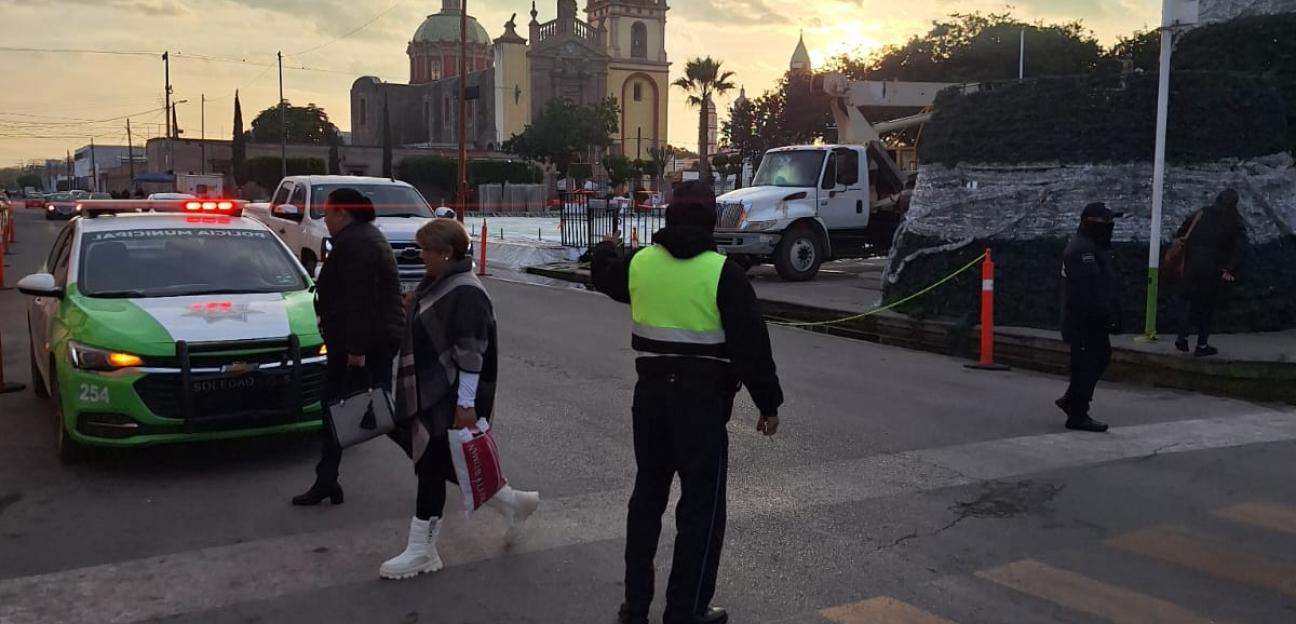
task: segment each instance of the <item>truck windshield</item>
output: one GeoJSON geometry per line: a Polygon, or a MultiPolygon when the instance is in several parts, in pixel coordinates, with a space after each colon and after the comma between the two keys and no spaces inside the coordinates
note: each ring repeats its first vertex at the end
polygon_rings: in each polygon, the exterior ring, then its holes
{"type": "Polygon", "coordinates": [[[819,150],[802,150],[798,151],[783,151],[766,154],[753,180],[752,186],[801,187],[816,187],[821,173],[826,152],[819,150]]]}
{"type": "Polygon", "coordinates": [[[388,185],[338,185],[314,185],[312,189],[311,210],[313,219],[323,218],[324,205],[330,192],[342,188],[352,188],[365,195],[374,203],[377,217],[398,218],[402,217],[415,218],[434,218],[433,213],[427,202],[417,190],[407,186],[394,184],[388,185]]]}

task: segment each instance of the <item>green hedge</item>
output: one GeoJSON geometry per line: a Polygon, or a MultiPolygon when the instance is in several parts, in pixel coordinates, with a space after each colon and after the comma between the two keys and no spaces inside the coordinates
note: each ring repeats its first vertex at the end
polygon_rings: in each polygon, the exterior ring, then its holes
{"type": "MultiPolygon", "coordinates": [[[[438,156],[419,156],[404,159],[396,167],[396,177],[418,187],[431,197],[437,194],[453,193],[457,186],[458,166],[456,160],[438,156]]],[[[477,160],[468,162],[468,175],[470,188],[485,184],[533,184],[543,182],[543,173],[540,168],[524,161],[477,160]]]]}
{"type": "Polygon", "coordinates": [[[1287,146],[1296,153],[1296,13],[1241,18],[1194,29],[1189,32],[1176,44],[1173,63],[1175,70],[1204,70],[1234,72],[1260,77],[1275,86],[1284,97],[1288,108],[1287,146]]]}
{"type": "MultiPolygon", "coordinates": [[[[919,155],[924,162],[954,165],[960,162],[997,163],[1044,162],[1082,163],[1151,161],[1154,148],[1157,75],[1141,74],[1126,77],[1114,76],[1065,77],[986,85],[981,91],[965,95],[949,89],[937,98],[935,116],[924,132],[919,155]]],[[[1216,161],[1228,157],[1244,158],[1276,153],[1288,149],[1288,107],[1277,89],[1259,77],[1222,72],[1181,71],[1172,74],[1167,159],[1178,164],[1216,161]]]]}
{"type": "MultiPolygon", "coordinates": [[[[245,170],[251,180],[268,192],[272,192],[278,185],[282,177],[281,158],[272,156],[251,158],[246,161],[245,170]]],[[[328,173],[327,164],[324,160],[315,158],[287,158],[287,172],[289,176],[300,175],[324,175],[328,173]]]]}

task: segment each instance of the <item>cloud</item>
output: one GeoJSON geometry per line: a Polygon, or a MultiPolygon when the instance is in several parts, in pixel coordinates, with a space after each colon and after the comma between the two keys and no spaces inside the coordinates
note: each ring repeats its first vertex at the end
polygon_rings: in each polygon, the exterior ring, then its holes
{"type": "Polygon", "coordinates": [[[774,11],[765,0],[690,0],[686,3],[679,3],[671,8],[677,13],[676,19],[682,18],[694,21],[723,26],[742,26],[761,25],[774,26],[791,23],[789,18],[774,11]]]}
{"type": "Polygon", "coordinates": [[[77,5],[106,8],[160,16],[180,16],[190,14],[190,9],[180,0],[0,0],[0,5],[8,4],[14,6],[47,8],[53,5],[77,5]]]}

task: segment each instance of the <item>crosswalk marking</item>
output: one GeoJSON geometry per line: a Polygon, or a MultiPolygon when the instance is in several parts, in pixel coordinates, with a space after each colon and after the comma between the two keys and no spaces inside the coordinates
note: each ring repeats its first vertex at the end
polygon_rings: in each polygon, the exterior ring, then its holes
{"type": "Polygon", "coordinates": [[[1296,597],[1296,564],[1268,559],[1197,538],[1177,529],[1166,527],[1156,527],[1136,531],[1110,539],[1106,542],[1113,547],[1209,574],[1220,578],[1273,590],[1296,597]]]}
{"type": "Polygon", "coordinates": [[[1024,560],[990,570],[978,572],[977,576],[1023,593],[1055,603],[1076,611],[1093,615],[1117,624],[1210,624],[1211,620],[1167,601],[1088,578],[1072,572],[1052,567],[1034,560],[1024,560]]]}
{"type": "Polygon", "coordinates": [[[1282,506],[1264,503],[1245,503],[1211,512],[1218,517],[1265,529],[1296,534],[1296,509],[1282,506]]]}
{"type": "Polygon", "coordinates": [[[819,615],[837,624],[954,624],[953,622],[901,601],[886,596],[882,596],[856,603],[822,610],[819,615]]]}

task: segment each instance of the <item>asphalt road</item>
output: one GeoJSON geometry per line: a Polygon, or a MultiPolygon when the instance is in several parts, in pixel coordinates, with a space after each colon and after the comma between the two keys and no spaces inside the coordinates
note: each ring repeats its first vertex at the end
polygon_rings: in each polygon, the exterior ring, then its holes
{"type": "MultiPolygon", "coordinates": [[[[779,436],[766,440],[754,431],[756,414],[744,396],[732,420],[731,518],[717,599],[739,623],[1296,622],[1296,414],[1282,408],[1142,388],[1103,386],[1095,411],[1115,426],[1107,436],[1065,432],[1051,402],[1065,387],[1062,379],[1022,372],[980,373],[948,358],[776,327],[772,334],[788,399],[779,436]]],[[[382,582],[377,566],[402,548],[414,497],[412,468],[395,446],[379,441],[349,453],[342,463],[347,504],[301,510],[287,500],[311,483],[315,440],[286,438],[115,453],[83,466],[63,467],[56,461],[50,406],[29,392],[0,396],[0,624],[60,622],[420,622],[491,623],[612,622],[621,594],[624,510],[633,476],[628,404],[633,377],[626,308],[584,291],[491,281],[501,327],[502,377],[497,432],[506,469],[518,487],[541,490],[546,500],[521,540],[506,548],[497,519],[451,514],[441,540],[445,571],[412,581],[382,582]]],[[[15,290],[0,291],[0,323],[6,379],[28,381],[24,301],[15,290]]],[[[23,212],[14,255],[6,257],[8,286],[40,264],[58,226],[23,212]]]]}

